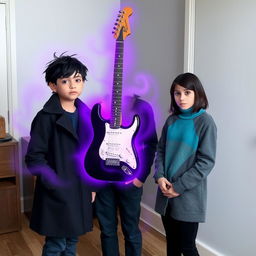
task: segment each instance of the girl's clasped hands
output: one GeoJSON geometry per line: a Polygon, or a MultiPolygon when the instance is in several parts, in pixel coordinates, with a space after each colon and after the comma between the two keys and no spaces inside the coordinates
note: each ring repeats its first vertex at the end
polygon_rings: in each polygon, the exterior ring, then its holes
{"type": "Polygon", "coordinates": [[[162,177],[163,178],[159,178],[157,182],[158,182],[159,187],[163,194],[165,196],[169,198],[173,198],[179,196],[180,194],[176,192],[175,191],[172,185],[166,178],[162,177]]]}

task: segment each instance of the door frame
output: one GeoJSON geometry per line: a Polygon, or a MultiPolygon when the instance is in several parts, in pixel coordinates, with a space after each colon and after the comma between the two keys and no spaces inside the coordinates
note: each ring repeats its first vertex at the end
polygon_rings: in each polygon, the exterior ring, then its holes
{"type": "Polygon", "coordinates": [[[196,0],[185,0],[185,23],[184,44],[184,72],[194,72],[194,55],[195,35],[195,5],[196,0]]]}
{"type": "Polygon", "coordinates": [[[8,132],[14,137],[18,140],[18,133],[17,129],[14,129],[14,113],[17,108],[18,104],[17,79],[16,56],[16,37],[15,14],[15,0],[0,0],[0,4],[5,4],[6,22],[6,41],[7,73],[7,80],[8,104],[7,108],[8,110],[8,121],[7,119],[9,129],[8,132]]]}

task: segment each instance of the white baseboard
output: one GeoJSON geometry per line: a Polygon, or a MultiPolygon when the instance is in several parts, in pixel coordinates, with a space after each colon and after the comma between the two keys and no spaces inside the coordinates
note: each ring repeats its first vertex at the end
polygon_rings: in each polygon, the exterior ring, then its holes
{"type": "MultiPolygon", "coordinates": [[[[164,229],[162,223],[160,215],[154,211],[154,210],[143,203],[141,203],[141,215],[140,219],[145,223],[157,231],[164,235],[165,235],[164,229]]],[[[218,253],[218,252],[202,242],[198,240],[197,241],[197,247],[199,251],[200,255],[207,256],[225,256],[222,254],[218,253]]]]}
{"type": "Polygon", "coordinates": [[[21,206],[21,212],[24,213],[24,198],[22,197],[20,198],[21,206]]]}
{"type": "Polygon", "coordinates": [[[21,197],[21,211],[22,213],[31,211],[32,207],[33,200],[33,196],[28,196],[24,197],[21,197]]]}
{"type": "Polygon", "coordinates": [[[204,243],[199,240],[195,241],[197,242],[197,247],[199,251],[200,255],[205,256],[225,256],[225,255],[218,252],[214,249],[204,243]]]}
{"type": "Polygon", "coordinates": [[[145,223],[160,233],[164,235],[165,235],[165,232],[162,223],[160,215],[154,211],[154,210],[143,203],[141,203],[141,212],[140,219],[145,223]]]}

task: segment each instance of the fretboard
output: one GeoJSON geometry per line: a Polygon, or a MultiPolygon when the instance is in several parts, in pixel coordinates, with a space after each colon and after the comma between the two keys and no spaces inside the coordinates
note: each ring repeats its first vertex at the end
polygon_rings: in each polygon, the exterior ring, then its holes
{"type": "Polygon", "coordinates": [[[113,82],[112,95],[111,110],[111,114],[110,127],[113,128],[119,128],[121,125],[121,118],[122,114],[121,110],[122,106],[122,85],[123,65],[123,59],[124,45],[124,41],[116,41],[115,57],[114,66],[114,75],[113,82]]]}

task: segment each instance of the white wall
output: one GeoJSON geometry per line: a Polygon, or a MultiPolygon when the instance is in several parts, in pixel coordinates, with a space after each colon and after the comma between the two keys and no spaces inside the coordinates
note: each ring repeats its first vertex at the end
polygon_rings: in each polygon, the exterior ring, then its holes
{"type": "Polygon", "coordinates": [[[209,177],[208,214],[207,223],[200,226],[199,239],[224,255],[233,256],[255,255],[256,221],[256,209],[255,186],[256,177],[255,168],[256,144],[256,111],[255,102],[256,88],[255,84],[256,34],[256,22],[255,18],[256,2],[252,0],[196,0],[196,23],[195,46],[195,72],[201,78],[210,101],[210,111],[215,118],[218,128],[218,149],[216,165],[212,173],[209,177]]]}
{"type": "MultiPolygon", "coordinates": [[[[210,103],[209,111],[215,118],[218,128],[218,148],[216,165],[209,178],[208,207],[207,222],[200,225],[198,239],[199,243],[215,255],[239,256],[244,255],[254,255],[254,247],[256,219],[256,200],[254,196],[255,180],[255,169],[254,162],[256,150],[256,137],[255,100],[256,88],[254,84],[255,60],[256,25],[254,12],[256,8],[256,2],[252,0],[228,0],[224,1],[196,0],[195,72],[201,79],[205,87],[210,103]]],[[[169,101],[168,89],[171,81],[178,73],[182,72],[183,42],[182,34],[184,14],[183,9],[184,1],[128,1],[122,0],[121,5],[135,5],[136,24],[134,42],[137,53],[136,71],[142,69],[151,73],[155,80],[151,83],[150,90],[145,93],[144,97],[152,102],[156,114],[158,133],[166,117],[169,101]],[[154,91],[154,82],[158,85],[159,92],[154,91]]],[[[159,229],[160,222],[152,215],[152,210],[155,200],[155,186],[149,177],[144,188],[143,204],[147,215],[142,217],[151,220],[151,224],[159,229]]]]}
{"type": "MultiPolygon", "coordinates": [[[[207,223],[200,226],[199,240],[223,254],[232,256],[253,255],[256,222],[255,175],[254,161],[256,150],[255,98],[256,88],[254,84],[256,27],[254,11],[256,6],[255,0],[196,0],[195,72],[199,75],[206,89],[210,104],[209,112],[213,115],[218,126],[218,150],[216,166],[209,178],[208,211],[207,223]]],[[[21,135],[28,135],[31,119],[50,95],[42,74],[46,63],[52,59],[53,51],[62,52],[77,53],[79,58],[85,62],[89,68],[89,79],[83,98],[86,100],[105,91],[105,83],[111,81],[112,74],[113,48],[111,35],[112,23],[111,19],[119,9],[119,1],[112,0],[104,1],[97,0],[91,1],[80,0],[68,1],[49,1],[16,0],[17,60],[18,90],[18,107],[16,111],[15,128],[19,130],[21,135]]],[[[132,18],[132,34],[127,41],[127,49],[133,60],[125,77],[124,86],[129,85],[137,93],[152,103],[156,116],[158,135],[168,113],[170,83],[176,75],[182,72],[183,66],[184,1],[178,0],[145,1],[121,0],[121,6],[130,5],[135,9],[132,18]]],[[[150,176],[144,188],[143,203],[151,209],[154,207],[156,186],[150,176]]]]}
{"type": "Polygon", "coordinates": [[[66,50],[70,54],[77,54],[77,57],[85,63],[89,69],[88,79],[84,93],[82,97],[85,101],[99,95],[104,89],[104,83],[109,79],[108,68],[113,63],[112,54],[113,42],[111,33],[115,17],[120,8],[120,1],[112,0],[105,1],[97,0],[92,1],[88,0],[76,0],[72,1],[64,0],[46,0],[42,1],[26,0],[16,0],[16,19],[17,73],[18,95],[18,109],[16,109],[14,119],[14,127],[22,137],[29,134],[30,126],[32,119],[35,115],[42,107],[51,94],[50,90],[44,80],[44,75],[42,74],[46,67],[46,63],[52,60],[54,51],[60,54],[66,50]]]}

